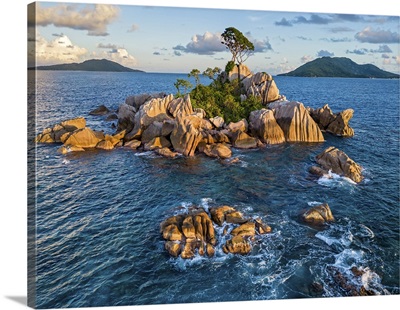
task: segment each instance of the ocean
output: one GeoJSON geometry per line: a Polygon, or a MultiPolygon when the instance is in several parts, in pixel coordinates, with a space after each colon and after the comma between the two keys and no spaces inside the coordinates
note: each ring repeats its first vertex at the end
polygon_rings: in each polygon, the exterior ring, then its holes
{"type": "MultiPolygon", "coordinates": [[[[378,295],[400,294],[399,271],[399,178],[400,102],[399,80],[327,78],[301,78],[276,76],[275,80],[280,92],[288,98],[314,108],[328,104],[335,113],[348,108],[354,109],[354,116],[350,123],[356,134],[351,139],[324,134],[326,142],[316,144],[298,143],[277,145],[255,150],[233,150],[233,155],[240,158],[239,164],[225,165],[218,160],[199,155],[192,158],[179,157],[172,159],[163,158],[151,152],[139,152],[123,148],[107,151],[97,150],[60,155],[56,144],[35,144],[36,160],[35,186],[36,212],[36,303],[38,308],[78,307],[210,302],[347,296],[349,292],[338,278],[338,272],[349,286],[363,286],[378,295]],[[250,217],[259,217],[272,228],[272,233],[256,237],[251,254],[244,256],[223,254],[220,241],[213,259],[197,255],[192,259],[171,258],[165,249],[158,225],[169,216],[186,212],[192,205],[206,208],[229,204],[250,217]],[[308,174],[308,168],[314,164],[314,157],[329,146],[337,147],[362,166],[365,178],[359,185],[337,176],[319,179],[308,174]],[[321,228],[307,226],[299,220],[299,213],[319,203],[328,203],[337,221],[321,228]],[[353,275],[352,266],[364,271],[362,276],[353,275]]],[[[29,115],[31,122],[36,121],[35,136],[44,129],[64,120],[81,116],[86,118],[88,127],[113,134],[112,123],[102,117],[88,115],[90,111],[102,104],[115,111],[128,95],[156,92],[176,93],[173,83],[179,78],[187,78],[185,74],[77,72],[38,71],[36,78],[36,115],[29,115]]],[[[218,238],[223,239],[222,232],[217,228],[218,238]]]]}

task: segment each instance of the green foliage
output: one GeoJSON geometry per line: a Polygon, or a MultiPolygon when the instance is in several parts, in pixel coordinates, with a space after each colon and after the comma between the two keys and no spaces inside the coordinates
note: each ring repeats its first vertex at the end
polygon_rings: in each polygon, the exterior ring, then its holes
{"type": "Polygon", "coordinates": [[[254,51],[254,47],[253,43],[248,40],[239,30],[233,27],[227,27],[221,36],[223,40],[221,43],[225,45],[229,49],[232,54],[232,61],[236,64],[240,65],[249,57],[252,51],[254,51]]]}
{"type": "Polygon", "coordinates": [[[260,98],[257,98],[252,96],[241,102],[240,99],[240,95],[237,91],[237,80],[230,82],[228,81],[223,83],[219,79],[215,79],[209,86],[200,85],[193,90],[190,94],[192,104],[194,108],[201,108],[206,112],[206,116],[209,118],[217,116],[222,116],[227,123],[239,121],[244,118],[248,119],[250,112],[256,110],[263,108],[260,98]]]}
{"type": "Polygon", "coordinates": [[[177,80],[174,84],[174,85],[177,90],[177,97],[180,97],[188,93],[189,89],[190,89],[194,86],[188,81],[183,79],[177,79],[177,80]],[[181,93],[181,89],[180,91],[181,86],[183,89],[183,93],[181,93]]]}
{"type": "Polygon", "coordinates": [[[197,69],[192,69],[190,73],[188,75],[189,79],[192,75],[195,79],[195,83],[196,87],[200,84],[200,77],[199,79],[200,71],[197,69]]]}
{"type": "Polygon", "coordinates": [[[229,60],[225,67],[225,72],[229,74],[229,72],[231,72],[235,66],[235,62],[231,60],[230,62],[229,60]]]}
{"type": "Polygon", "coordinates": [[[203,72],[203,75],[208,77],[214,81],[215,81],[216,77],[214,76],[218,75],[221,71],[222,70],[218,67],[214,67],[214,69],[213,69],[209,67],[203,72]]]}

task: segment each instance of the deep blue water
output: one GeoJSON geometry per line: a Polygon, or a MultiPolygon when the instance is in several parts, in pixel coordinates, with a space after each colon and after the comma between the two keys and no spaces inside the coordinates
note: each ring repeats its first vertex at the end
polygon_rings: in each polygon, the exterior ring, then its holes
{"type": "MultiPolygon", "coordinates": [[[[352,265],[364,269],[363,283],[379,294],[399,294],[399,80],[275,77],[280,92],[290,100],[296,100],[315,108],[328,103],[334,112],[354,108],[354,116],[350,123],[355,131],[355,137],[346,139],[325,135],[326,142],[319,144],[287,144],[248,151],[234,150],[234,156],[240,157],[242,164],[227,166],[215,159],[203,157],[167,159],[150,153],[140,153],[122,148],[111,151],[92,151],[63,155],[57,153],[58,145],[36,145],[37,249],[37,307],[44,308],[153,304],[344,296],[344,291],[334,282],[330,267],[334,266],[352,281],[359,281],[348,272],[352,265]],[[163,250],[164,243],[159,232],[159,225],[162,220],[193,205],[208,206],[229,204],[251,216],[259,216],[272,227],[273,233],[257,238],[250,256],[224,255],[219,244],[214,258],[195,257],[191,260],[173,259],[163,250]],[[307,172],[317,154],[330,145],[340,148],[364,168],[365,180],[357,186],[343,179],[314,179],[307,172]],[[298,222],[298,213],[319,202],[328,202],[337,221],[320,230],[298,222]],[[310,288],[315,281],[325,288],[317,294],[310,288]]],[[[36,133],[65,119],[84,115],[90,128],[112,132],[111,124],[98,117],[89,116],[88,112],[102,104],[115,110],[130,94],[164,91],[175,94],[174,81],[186,75],[164,74],[63,72],[38,71],[37,76],[36,133]]]]}

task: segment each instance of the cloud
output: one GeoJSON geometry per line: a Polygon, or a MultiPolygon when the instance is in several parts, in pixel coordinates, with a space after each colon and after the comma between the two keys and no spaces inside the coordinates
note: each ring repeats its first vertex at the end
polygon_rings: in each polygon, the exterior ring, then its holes
{"type": "MultiPolygon", "coordinates": [[[[36,49],[36,60],[38,65],[43,65],[78,62],[84,59],[88,53],[88,49],[74,45],[69,38],[65,35],[60,36],[51,41],[48,41],[44,38],[37,32],[36,41],[32,47],[36,49]]],[[[33,53],[33,49],[29,52],[33,53]]]]}
{"type": "Polygon", "coordinates": [[[103,53],[99,54],[99,58],[105,58],[111,60],[120,64],[124,66],[131,67],[137,66],[137,62],[135,58],[131,55],[128,52],[125,48],[115,48],[117,49],[112,49],[109,51],[104,51],[103,53]]]}
{"type": "Polygon", "coordinates": [[[309,38],[302,36],[297,36],[298,39],[306,41],[311,41],[311,38],[309,38]]]}
{"type": "Polygon", "coordinates": [[[180,51],[176,50],[174,50],[174,55],[177,56],[182,56],[183,55],[180,51]]]}
{"type": "Polygon", "coordinates": [[[323,24],[327,24],[333,21],[332,20],[332,19],[327,17],[323,17],[317,14],[311,14],[309,19],[303,16],[297,16],[294,22],[294,23],[299,24],[319,24],[319,25],[323,24]]]}
{"type": "Polygon", "coordinates": [[[161,53],[156,51],[152,53],[154,54],[153,55],[159,56],[160,54],[161,56],[161,53]]]}
{"type": "Polygon", "coordinates": [[[305,55],[300,59],[301,61],[301,63],[306,63],[311,61],[315,58],[313,56],[309,55],[305,55]]]}
{"type": "Polygon", "coordinates": [[[129,28],[127,32],[133,32],[139,29],[139,26],[136,24],[132,24],[131,28],[130,29],[129,28]]]}
{"type": "Polygon", "coordinates": [[[382,58],[386,59],[390,59],[390,56],[386,54],[382,54],[381,57],[382,58]]]}
{"type": "Polygon", "coordinates": [[[330,28],[329,31],[333,33],[348,32],[355,31],[351,28],[347,27],[332,27],[334,28],[330,28]]]}
{"type": "Polygon", "coordinates": [[[176,51],[182,51],[188,53],[192,53],[202,55],[213,55],[218,52],[226,51],[225,46],[221,42],[222,39],[219,33],[214,34],[207,31],[202,35],[197,34],[192,37],[191,41],[186,46],[178,45],[172,48],[176,51]]]}
{"type": "Polygon", "coordinates": [[[253,53],[259,53],[266,52],[273,49],[270,43],[268,38],[265,39],[261,41],[256,39],[255,40],[251,40],[254,46],[254,50],[253,53]]]}
{"type": "Polygon", "coordinates": [[[386,45],[380,45],[378,49],[374,50],[371,49],[370,52],[377,53],[391,53],[393,52],[388,45],[384,44],[386,45]]]}
{"type": "Polygon", "coordinates": [[[354,37],[359,41],[365,43],[397,43],[400,41],[400,37],[398,33],[396,32],[392,32],[388,30],[374,29],[370,27],[365,27],[362,31],[357,33],[354,37]]]}
{"type": "Polygon", "coordinates": [[[349,42],[353,41],[352,39],[344,37],[345,38],[323,38],[319,40],[323,41],[336,43],[339,42],[349,42]]]}
{"type": "Polygon", "coordinates": [[[362,49],[346,50],[346,54],[353,54],[360,55],[364,55],[368,53],[368,49],[364,48],[360,48],[362,49]]]}
{"type": "Polygon", "coordinates": [[[320,50],[317,54],[318,57],[328,57],[326,56],[330,57],[334,56],[334,55],[333,51],[332,53],[326,50],[320,50]]]}
{"type": "MultiPolygon", "coordinates": [[[[399,18],[395,16],[386,16],[382,17],[370,16],[364,16],[353,14],[320,14],[312,13],[307,17],[303,15],[298,16],[291,20],[284,18],[283,17],[280,21],[276,21],[274,24],[278,26],[286,26],[290,27],[296,24],[302,24],[325,25],[335,23],[348,22],[357,23],[361,22],[378,23],[395,22],[399,22],[399,18]]],[[[339,32],[352,31],[352,29],[347,27],[340,26],[340,27],[331,28],[330,31],[335,33],[339,32]]]]}
{"type": "Polygon", "coordinates": [[[117,45],[113,44],[107,44],[99,43],[97,46],[97,48],[113,49],[117,49],[117,45]]]}
{"type": "Polygon", "coordinates": [[[390,65],[391,63],[391,59],[390,58],[388,59],[383,59],[382,64],[385,65],[390,65]]]}
{"type": "Polygon", "coordinates": [[[392,51],[389,46],[385,45],[380,45],[378,49],[369,49],[363,48],[351,50],[347,50],[346,53],[347,54],[351,54],[364,55],[368,53],[392,53],[392,51]]]}
{"type": "Polygon", "coordinates": [[[222,57],[217,57],[219,58],[213,58],[216,60],[224,60],[226,58],[222,57]]]}
{"type": "MultiPolygon", "coordinates": [[[[80,30],[86,30],[88,35],[95,36],[104,36],[108,35],[107,30],[107,25],[116,20],[119,14],[119,9],[112,5],[101,4],[87,5],[80,9],[75,5],[59,4],[55,6],[44,8],[37,4],[36,9],[36,24],[40,26],[47,26],[52,24],[57,27],[65,27],[80,30]]],[[[31,20],[27,22],[31,24],[35,21],[31,20]]]]}
{"type": "Polygon", "coordinates": [[[400,66],[400,56],[393,56],[392,59],[395,59],[397,65],[398,63],[400,66]]]}
{"type": "Polygon", "coordinates": [[[293,26],[293,22],[290,21],[285,18],[283,18],[279,21],[276,21],[274,24],[278,26],[282,26],[291,27],[293,26]]]}

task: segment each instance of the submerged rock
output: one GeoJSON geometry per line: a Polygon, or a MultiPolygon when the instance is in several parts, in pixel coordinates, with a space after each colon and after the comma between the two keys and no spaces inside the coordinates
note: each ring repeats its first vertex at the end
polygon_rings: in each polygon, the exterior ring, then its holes
{"type": "Polygon", "coordinates": [[[244,236],[239,235],[235,235],[232,239],[226,241],[225,245],[222,248],[224,253],[228,254],[228,253],[244,255],[248,254],[251,250],[252,248],[249,242],[245,240],[244,236]]]}
{"type": "Polygon", "coordinates": [[[323,151],[323,152],[316,156],[317,163],[321,165],[323,169],[327,170],[331,170],[333,173],[350,178],[352,180],[357,183],[361,182],[363,180],[362,171],[362,167],[355,162],[346,154],[342,151],[334,147],[329,147],[323,151]]]}
{"type": "Polygon", "coordinates": [[[313,207],[302,214],[301,216],[304,221],[308,223],[317,225],[321,225],[328,222],[333,222],[334,218],[328,204],[326,203],[313,207]]]}
{"type": "Polygon", "coordinates": [[[102,105],[97,108],[89,112],[89,115],[100,116],[108,114],[111,111],[104,105],[102,105]]]}

